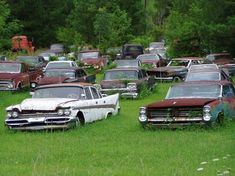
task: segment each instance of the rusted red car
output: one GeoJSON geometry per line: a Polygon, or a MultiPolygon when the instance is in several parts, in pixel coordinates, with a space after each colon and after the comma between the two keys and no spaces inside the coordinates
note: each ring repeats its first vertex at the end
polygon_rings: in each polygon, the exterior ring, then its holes
{"type": "Polygon", "coordinates": [[[43,77],[38,78],[35,82],[31,82],[31,91],[32,91],[37,87],[41,85],[56,84],[60,83],[77,82],[84,82],[95,83],[96,79],[96,77],[94,74],[88,75],[83,68],[50,68],[45,70],[44,75],[43,77]]]}
{"type": "Polygon", "coordinates": [[[139,55],[136,59],[140,61],[142,66],[148,68],[150,68],[163,67],[167,65],[167,63],[166,59],[164,59],[161,55],[157,54],[141,54],[143,55],[139,55]]]}
{"type": "Polygon", "coordinates": [[[108,61],[108,58],[102,56],[99,50],[87,50],[85,51],[81,51],[78,56],[78,60],[86,67],[93,67],[97,69],[101,69],[102,68],[106,65],[107,65],[108,61]]]}
{"type": "Polygon", "coordinates": [[[213,53],[215,54],[210,54],[206,56],[206,59],[213,63],[217,64],[220,68],[223,68],[228,70],[230,76],[234,76],[235,74],[235,61],[231,54],[229,53],[213,53]]]}
{"type": "Polygon", "coordinates": [[[16,90],[20,90],[25,87],[29,87],[30,86],[30,82],[32,82],[39,78],[39,77],[43,75],[43,74],[42,70],[37,69],[31,70],[29,69],[29,65],[28,65],[25,63],[14,61],[4,61],[0,62],[0,90],[11,90],[15,91],[16,90]]]}
{"type": "Polygon", "coordinates": [[[166,67],[160,67],[148,69],[147,72],[150,75],[154,76],[156,80],[173,81],[175,82],[184,80],[190,66],[192,65],[196,65],[201,63],[205,60],[204,58],[194,57],[185,57],[183,58],[177,58],[171,59],[171,60],[166,67]]]}
{"type": "Polygon", "coordinates": [[[101,82],[101,92],[105,94],[120,93],[121,96],[127,98],[138,98],[141,90],[142,86],[146,86],[147,88],[152,89],[155,87],[155,81],[153,77],[148,76],[145,70],[141,68],[129,67],[125,67],[121,68],[116,68],[108,70],[104,73],[104,78],[101,82]]]}
{"type": "Polygon", "coordinates": [[[149,104],[140,108],[139,113],[139,122],[144,126],[169,127],[175,127],[189,125],[211,125],[215,123],[219,123],[223,124],[225,118],[235,118],[235,90],[233,84],[230,82],[225,80],[223,81],[198,81],[183,83],[171,86],[166,96],[165,100],[160,101],[149,104]]]}

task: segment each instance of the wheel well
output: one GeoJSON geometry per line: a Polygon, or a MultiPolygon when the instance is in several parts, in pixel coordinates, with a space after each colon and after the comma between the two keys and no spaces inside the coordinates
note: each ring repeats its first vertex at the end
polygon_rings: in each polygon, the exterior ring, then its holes
{"type": "Polygon", "coordinates": [[[107,119],[109,117],[112,116],[112,112],[108,112],[106,116],[107,119]]]}
{"type": "Polygon", "coordinates": [[[85,119],[83,114],[80,110],[77,114],[78,119],[82,126],[83,125],[85,124],[85,119]]]}

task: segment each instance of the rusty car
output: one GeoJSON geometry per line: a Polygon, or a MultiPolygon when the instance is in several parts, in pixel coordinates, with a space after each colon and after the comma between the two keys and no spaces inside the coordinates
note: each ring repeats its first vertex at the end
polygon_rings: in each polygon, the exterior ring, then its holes
{"type": "Polygon", "coordinates": [[[137,67],[125,67],[121,68],[117,68],[106,70],[104,74],[104,77],[100,84],[101,88],[101,92],[105,94],[120,93],[121,97],[130,98],[138,98],[140,94],[141,88],[143,88],[143,86],[145,86],[149,89],[154,89],[156,83],[153,77],[147,75],[146,71],[144,69],[137,67]]]}
{"type": "Polygon", "coordinates": [[[190,66],[199,64],[205,60],[204,58],[194,57],[186,57],[182,58],[177,58],[171,59],[171,60],[166,67],[160,67],[148,69],[147,72],[150,75],[154,76],[156,80],[167,81],[173,81],[175,82],[184,80],[190,66]]]}
{"type": "Polygon", "coordinates": [[[140,55],[135,59],[138,60],[141,62],[142,67],[150,68],[163,67],[167,65],[167,63],[166,59],[162,58],[161,55],[157,54],[144,54],[140,55]]]}
{"type": "Polygon", "coordinates": [[[26,63],[30,66],[30,69],[34,69],[36,68],[44,70],[42,69],[47,65],[48,61],[47,61],[41,56],[17,56],[16,59],[16,61],[18,61],[26,63]]]}
{"type": "Polygon", "coordinates": [[[100,54],[102,53],[98,50],[86,50],[84,51],[80,51],[79,55],[78,53],[78,58],[77,58],[81,63],[82,65],[83,63],[84,67],[92,67],[96,69],[101,69],[108,64],[108,58],[105,57],[100,54]]]}
{"type": "Polygon", "coordinates": [[[30,68],[28,64],[22,62],[14,61],[0,61],[0,90],[8,90],[13,91],[20,90],[26,87],[29,87],[31,82],[35,81],[37,79],[41,76],[43,75],[43,74],[42,70],[36,69],[32,70],[28,69],[30,68]]]}
{"type": "Polygon", "coordinates": [[[68,82],[84,82],[95,83],[96,81],[96,75],[92,74],[88,75],[84,69],[82,68],[76,67],[78,68],[50,68],[45,70],[44,75],[33,82],[32,81],[30,86],[31,88],[31,92],[38,86],[52,84],[56,84],[68,82]]]}
{"type": "Polygon", "coordinates": [[[228,117],[233,118],[235,115],[235,90],[233,84],[226,80],[221,81],[203,81],[185,82],[171,86],[169,89],[165,99],[161,101],[151,103],[145,106],[139,108],[139,121],[144,127],[148,126],[163,127],[175,127],[191,125],[197,125],[210,126],[214,124],[224,124],[224,119],[228,117]]]}
{"type": "Polygon", "coordinates": [[[64,83],[60,84],[55,84],[37,87],[32,97],[24,100],[19,104],[10,106],[6,108],[7,116],[5,120],[5,124],[9,129],[16,130],[33,130],[56,129],[66,129],[80,125],[98,120],[104,119],[112,115],[116,115],[120,111],[119,100],[119,95],[117,94],[112,95],[104,97],[102,95],[92,84],[86,83],[64,83]]]}
{"type": "Polygon", "coordinates": [[[228,70],[229,75],[234,76],[235,74],[235,60],[230,53],[224,52],[222,53],[216,53],[208,54],[206,57],[207,60],[218,65],[220,68],[224,68],[228,70]]]}

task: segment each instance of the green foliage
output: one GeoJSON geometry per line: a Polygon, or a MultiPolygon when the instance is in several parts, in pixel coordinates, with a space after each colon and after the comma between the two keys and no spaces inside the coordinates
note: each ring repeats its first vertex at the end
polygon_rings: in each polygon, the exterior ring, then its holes
{"type": "Polygon", "coordinates": [[[19,21],[12,18],[11,17],[10,10],[8,5],[5,0],[0,0],[0,34],[1,32],[0,41],[0,50],[2,51],[6,50],[11,49],[11,38],[14,33],[19,32],[22,26],[19,23],[19,21]]]}
{"type": "Polygon", "coordinates": [[[141,36],[138,36],[131,39],[130,42],[131,43],[137,44],[141,44],[142,46],[147,47],[149,46],[149,42],[150,43],[155,40],[150,36],[144,35],[141,36]]]}
{"type": "Polygon", "coordinates": [[[229,20],[233,18],[232,16],[227,16],[225,9],[226,9],[226,5],[225,1],[213,1],[199,0],[201,1],[192,0],[186,3],[186,1],[179,1],[175,0],[171,13],[167,19],[166,24],[165,36],[169,47],[169,53],[172,57],[189,56],[189,55],[196,56],[203,55],[210,52],[220,52],[224,50],[227,50],[234,53],[232,45],[235,37],[233,30],[234,23],[229,20]]]}

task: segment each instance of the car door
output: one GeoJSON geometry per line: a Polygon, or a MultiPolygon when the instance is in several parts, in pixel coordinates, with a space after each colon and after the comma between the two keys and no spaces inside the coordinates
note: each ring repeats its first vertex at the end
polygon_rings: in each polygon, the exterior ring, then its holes
{"type": "Polygon", "coordinates": [[[233,85],[231,84],[227,85],[224,85],[223,88],[222,96],[223,98],[222,97],[223,102],[224,116],[227,117],[235,117],[235,90],[233,85]]]}

